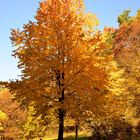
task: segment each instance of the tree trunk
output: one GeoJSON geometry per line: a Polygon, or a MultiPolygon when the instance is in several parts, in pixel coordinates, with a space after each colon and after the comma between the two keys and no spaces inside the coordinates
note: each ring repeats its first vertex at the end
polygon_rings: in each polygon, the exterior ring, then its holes
{"type": "MultiPolygon", "coordinates": [[[[59,101],[61,104],[62,105],[63,105],[65,97],[64,94],[64,73],[63,71],[61,75],[59,69],[58,71],[57,76],[56,80],[57,79],[58,86],[60,90],[60,94],[59,101]]],[[[58,138],[58,140],[63,140],[64,128],[64,124],[65,110],[62,108],[61,107],[58,111],[59,123],[58,138]]]]}
{"type": "Polygon", "coordinates": [[[64,119],[65,113],[63,109],[59,109],[59,128],[58,132],[59,130],[58,135],[58,140],[63,140],[64,126],[64,119]]]}
{"type": "Polygon", "coordinates": [[[76,131],[75,136],[75,140],[78,140],[78,132],[79,124],[76,124],[76,131]]]}

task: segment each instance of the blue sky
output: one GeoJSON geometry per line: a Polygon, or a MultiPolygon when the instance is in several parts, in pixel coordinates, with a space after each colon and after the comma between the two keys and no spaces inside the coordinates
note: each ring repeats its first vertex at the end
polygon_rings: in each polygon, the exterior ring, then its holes
{"type": "MultiPolygon", "coordinates": [[[[17,65],[17,60],[13,57],[11,56],[13,48],[11,44],[11,42],[9,38],[10,34],[10,29],[13,28],[22,28],[23,24],[28,22],[28,20],[33,20],[33,17],[38,7],[38,4],[40,0],[0,0],[0,20],[1,18],[0,25],[0,81],[5,81],[11,79],[15,79],[20,74],[20,70],[18,70],[17,65]]],[[[132,10],[132,14],[133,16],[140,7],[140,0],[85,0],[86,10],[96,14],[100,22],[100,24],[99,28],[101,29],[105,26],[117,27],[117,16],[125,9],[130,9],[132,10]]]]}

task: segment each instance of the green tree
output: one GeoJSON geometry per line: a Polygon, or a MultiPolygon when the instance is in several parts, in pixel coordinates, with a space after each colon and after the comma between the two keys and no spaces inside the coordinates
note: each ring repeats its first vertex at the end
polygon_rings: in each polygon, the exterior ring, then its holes
{"type": "Polygon", "coordinates": [[[130,15],[131,10],[130,9],[128,10],[124,10],[118,17],[118,21],[119,25],[120,25],[124,23],[132,21],[133,17],[131,16],[130,15]]]}

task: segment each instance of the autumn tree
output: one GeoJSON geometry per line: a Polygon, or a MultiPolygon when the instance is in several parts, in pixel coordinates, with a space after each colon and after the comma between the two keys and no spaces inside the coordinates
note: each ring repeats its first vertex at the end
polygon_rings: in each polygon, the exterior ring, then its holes
{"type": "Polygon", "coordinates": [[[5,112],[4,114],[4,112],[0,110],[0,137],[2,140],[4,127],[3,122],[7,120],[7,116],[5,112]]]}
{"type": "Polygon", "coordinates": [[[106,101],[102,100],[101,103],[104,103],[102,114],[102,115],[99,116],[101,117],[95,118],[94,117],[89,120],[89,123],[90,125],[93,130],[93,138],[98,139],[102,138],[107,139],[107,137],[112,137],[113,140],[114,138],[115,134],[120,133],[119,126],[121,130],[125,131],[129,125],[124,125],[125,123],[128,124],[130,124],[129,123],[126,116],[127,109],[131,106],[128,103],[129,99],[130,99],[126,90],[127,89],[125,84],[126,80],[124,76],[125,76],[125,72],[124,70],[116,60],[115,58],[114,47],[114,40],[117,30],[113,28],[109,28],[105,27],[103,31],[100,34],[99,41],[96,45],[101,48],[103,49],[99,51],[99,55],[103,56],[107,58],[108,58],[104,64],[106,68],[107,70],[108,68],[109,77],[108,92],[111,94],[106,94],[106,101]],[[118,121],[123,124],[117,125],[116,126],[116,121],[118,121]]]}
{"type": "MultiPolygon", "coordinates": [[[[11,37],[13,45],[17,47],[14,51],[13,55],[19,59],[18,67],[22,70],[21,80],[11,81],[7,86],[17,99],[23,106],[28,105],[32,102],[34,102],[37,108],[38,112],[42,113],[43,116],[47,115],[47,109],[54,108],[54,111],[58,119],[59,123],[58,140],[63,140],[64,119],[66,115],[70,109],[70,105],[74,102],[80,102],[80,107],[84,106],[89,103],[94,109],[93,100],[105,94],[103,91],[106,87],[107,83],[107,78],[106,69],[102,66],[103,61],[103,57],[96,55],[102,49],[93,44],[98,41],[98,36],[94,36],[96,31],[94,28],[98,23],[95,15],[88,13],[84,13],[84,5],[82,0],[77,1],[75,0],[45,0],[40,3],[40,6],[35,17],[36,20],[33,22],[31,21],[23,26],[23,31],[16,30],[12,30],[11,37]]],[[[75,105],[76,109],[77,107],[76,103],[75,105]]],[[[73,112],[74,115],[77,112],[73,112]]]]}
{"type": "Polygon", "coordinates": [[[26,113],[24,111],[20,110],[19,105],[16,101],[12,101],[13,96],[9,93],[8,89],[2,89],[0,92],[0,134],[3,138],[8,139],[20,139],[22,135],[23,131],[22,127],[25,121],[26,115],[26,113]]]}
{"type": "Polygon", "coordinates": [[[41,115],[38,116],[36,113],[36,108],[35,108],[33,103],[28,107],[27,118],[26,116],[26,121],[23,126],[23,139],[28,139],[41,138],[45,136],[47,128],[46,121],[43,120],[41,115]]]}
{"type": "Polygon", "coordinates": [[[126,112],[127,114],[128,121],[130,121],[135,127],[137,124],[137,119],[139,119],[140,106],[139,105],[140,97],[139,92],[140,94],[140,65],[139,67],[140,61],[140,23],[139,25],[140,19],[140,12],[138,11],[136,16],[133,17],[131,22],[126,22],[120,25],[116,33],[114,43],[115,47],[114,50],[115,54],[115,58],[120,66],[124,69],[125,73],[125,81],[126,91],[125,91],[129,96],[128,104],[130,105],[126,112]]]}

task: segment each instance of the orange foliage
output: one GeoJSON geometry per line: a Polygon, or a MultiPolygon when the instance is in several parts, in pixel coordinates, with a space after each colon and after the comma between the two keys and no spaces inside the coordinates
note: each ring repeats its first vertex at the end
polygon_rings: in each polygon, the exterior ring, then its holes
{"type": "Polygon", "coordinates": [[[12,138],[10,139],[20,139],[20,138],[22,134],[22,129],[21,129],[23,124],[25,120],[26,113],[25,112],[20,110],[19,105],[17,102],[13,101],[12,100],[12,96],[7,89],[2,89],[0,92],[0,110],[5,113],[7,117],[5,121],[2,122],[2,126],[4,127],[3,131],[1,133],[2,136],[4,136],[4,138],[8,139],[12,138]]]}

